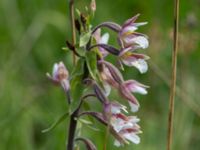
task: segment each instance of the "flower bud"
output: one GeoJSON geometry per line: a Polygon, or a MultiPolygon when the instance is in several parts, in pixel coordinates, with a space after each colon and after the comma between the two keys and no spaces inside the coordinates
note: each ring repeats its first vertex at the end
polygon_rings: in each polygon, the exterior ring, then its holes
{"type": "Polygon", "coordinates": [[[57,84],[61,84],[61,85],[66,92],[69,90],[69,75],[68,71],[63,63],[64,62],[58,62],[60,63],[55,63],[53,67],[52,77],[48,72],[47,74],[48,78],[52,80],[53,82],[57,84]]]}
{"type": "Polygon", "coordinates": [[[90,7],[91,11],[94,13],[96,10],[96,1],[95,0],[91,0],[90,7]]]}

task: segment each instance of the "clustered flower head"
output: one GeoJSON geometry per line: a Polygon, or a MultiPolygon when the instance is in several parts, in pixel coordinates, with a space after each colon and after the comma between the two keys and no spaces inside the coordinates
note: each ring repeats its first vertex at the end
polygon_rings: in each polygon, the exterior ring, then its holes
{"type": "MultiPolygon", "coordinates": [[[[79,47],[71,44],[68,42],[67,47],[71,50],[79,57],[77,64],[72,72],[69,80],[69,74],[66,68],[62,62],[54,64],[52,76],[47,74],[50,79],[55,83],[59,84],[67,93],[71,92],[72,93],[67,95],[75,95],[80,94],[80,98],[75,100],[73,96],[68,96],[69,102],[78,101],[77,107],[72,106],[72,115],[75,111],[77,119],[85,115],[89,115],[95,118],[108,127],[110,132],[115,138],[114,145],[119,146],[130,143],[139,144],[140,142],[140,138],[138,134],[142,133],[142,132],[138,123],[141,120],[136,116],[128,114],[130,111],[134,113],[138,111],[140,107],[139,101],[136,99],[135,93],[146,95],[148,86],[140,83],[134,79],[125,80],[120,70],[124,65],[136,68],[141,73],[145,73],[148,69],[147,61],[149,58],[147,55],[139,53],[140,49],[146,49],[149,44],[147,36],[141,33],[136,32],[140,26],[147,24],[146,22],[138,23],[136,21],[139,16],[139,14],[129,19],[122,25],[112,22],[104,22],[93,28],[88,22],[90,15],[82,14],[78,13],[80,18],[76,19],[77,28],[79,35],[79,47]],[[93,96],[102,103],[102,112],[98,112],[85,110],[81,107],[85,101],[84,99],[91,96],[93,96]],[[116,39],[119,43],[118,48],[108,44],[109,38],[109,34],[107,33],[102,34],[100,29],[104,27],[116,32],[116,39]],[[112,89],[118,90],[118,95],[121,97],[114,101],[109,98],[112,89]],[[107,58],[111,55],[115,56],[118,65],[116,65],[111,62],[107,61],[107,58]],[[87,86],[93,89],[93,94],[88,94],[89,91],[87,86]],[[119,99],[123,99],[126,101],[121,104],[119,99]],[[81,83],[84,86],[81,90],[81,83]],[[76,49],[81,49],[82,53],[76,49]],[[128,107],[122,104],[128,104],[128,107]],[[83,15],[85,20],[83,21],[83,15]]],[[[93,13],[96,9],[96,3],[92,0],[91,7],[93,13]]],[[[88,147],[91,147],[91,142],[86,142],[88,147]]]]}

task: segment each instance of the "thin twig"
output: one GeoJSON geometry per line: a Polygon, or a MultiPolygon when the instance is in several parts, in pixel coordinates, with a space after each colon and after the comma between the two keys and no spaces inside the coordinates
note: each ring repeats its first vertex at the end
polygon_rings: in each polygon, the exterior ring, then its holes
{"type": "Polygon", "coordinates": [[[176,84],[177,60],[178,42],[178,34],[179,16],[179,0],[174,0],[175,3],[174,8],[174,39],[173,48],[172,65],[172,71],[171,84],[170,91],[169,108],[168,123],[168,127],[167,144],[167,150],[171,150],[172,145],[173,129],[174,111],[174,102],[176,91],[176,84]]]}

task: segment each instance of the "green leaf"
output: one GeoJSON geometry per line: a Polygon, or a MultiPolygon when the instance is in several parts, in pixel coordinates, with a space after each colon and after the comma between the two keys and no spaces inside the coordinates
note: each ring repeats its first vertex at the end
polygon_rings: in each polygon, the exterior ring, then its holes
{"type": "Polygon", "coordinates": [[[84,67],[85,59],[84,58],[80,58],[77,63],[75,68],[73,69],[72,73],[71,77],[72,75],[72,79],[74,76],[79,76],[83,74],[84,72],[84,67]]]}
{"type": "Polygon", "coordinates": [[[80,123],[82,128],[82,124],[87,125],[85,126],[95,131],[101,131],[93,125],[96,123],[82,118],[78,118],[77,121],[78,119],[79,125],[80,123]]]}
{"type": "Polygon", "coordinates": [[[84,124],[90,125],[94,124],[93,123],[85,119],[80,118],[77,120],[84,124]]]}
{"type": "Polygon", "coordinates": [[[101,130],[97,128],[93,125],[88,125],[86,126],[94,131],[98,131],[97,132],[101,130]]]}
{"type": "Polygon", "coordinates": [[[90,51],[86,53],[86,61],[89,72],[93,79],[96,79],[96,75],[98,71],[97,68],[97,61],[96,52],[94,51],[90,51]]]}
{"type": "Polygon", "coordinates": [[[89,41],[91,36],[91,31],[81,34],[80,39],[79,46],[82,47],[86,45],[89,41]]]}
{"type": "Polygon", "coordinates": [[[77,63],[77,64],[74,69],[72,73],[72,79],[70,81],[70,85],[72,101],[69,107],[69,112],[72,113],[75,111],[78,106],[80,102],[80,99],[82,95],[84,90],[85,90],[85,87],[83,83],[82,82],[83,77],[84,73],[84,68],[85,60],[84,58],[80,58],[77,63]]]}
{"type": "Polygon", "coordinates": [[[81,13],[79,9],[77,9],[75,10],[78,16],[80,17],[81,13]]]}
{"type": "Polygon", "coordinates": [[[59,124],[65,120],[69,114],[67,111],[66,113],[65,113],[52,124],[49,128],[42,130],[42,133],[44,133],[48,132],[52,130],[59,124]]]}
{"type": "Polygon", "coordinates": [[[80,98],[82,95],[85,88],[82,82],[82,79],[83,75],[78,75],[74,77],[71,81],[71,87],[72,99],[72,103],[70,105],[70,109],[69,107],[70,113],[73,113],[76,109],[78,106],[80,102],[80,98]]]}
{"type": "MultiPolygon", "coordinates": [[[[88,101],[84,101],[83,105],[81,106],[83,107],[85,111],[90,111],[91,109],[90,104],[89,106],[88,101]]],[[[88,120],[94,124],[95,124],[95,120],[92,116],[88,115],[86,116],[85,116],[88,120]]],[[[94,98],[93,96],[92,98],[94,98]]]]}

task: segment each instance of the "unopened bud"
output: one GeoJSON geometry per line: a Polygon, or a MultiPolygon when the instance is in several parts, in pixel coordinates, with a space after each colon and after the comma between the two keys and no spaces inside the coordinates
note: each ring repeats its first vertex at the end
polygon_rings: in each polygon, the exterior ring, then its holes
{"type": "Polygon", "coordinates": [[[68,79],[69,74],[64,64],[62,63],[64,62],[59,62],[59,63],[54,65],[53,72],[53,78],[58,81],[61,82],[59,81],[64,80],[68,79]]]}
{"type": "Polygon", "coordinates": [[[87,21],[87,19],[85,15],[84,14],[81,14],[80,18],[81,16],[81,21],[83,25],[84,27],[87,21]]]}
{"type": "Polygon", "coordinates": [[[76,19],[75,22],[75,26],[79,34],[80,34],[81,30],[81,26],[78,19],[76,19]]]}
{"type": "Polygon", "coordinates": [[[90,7],[91,11],[94,13],[96,10],[96,1],[95,0],[91,0],[90,7]]]}
{"type": "Polygon", "coordinates": [[[59,84],[61,85],[66,92],[69,91],[69,75],[68,71],[63,63],[64,62],[58,62],[60,63],[55,63],[53,67],[52,77],[48,72],[47,74],[48,78],[52,80],[54,83],[59,84]]]}

